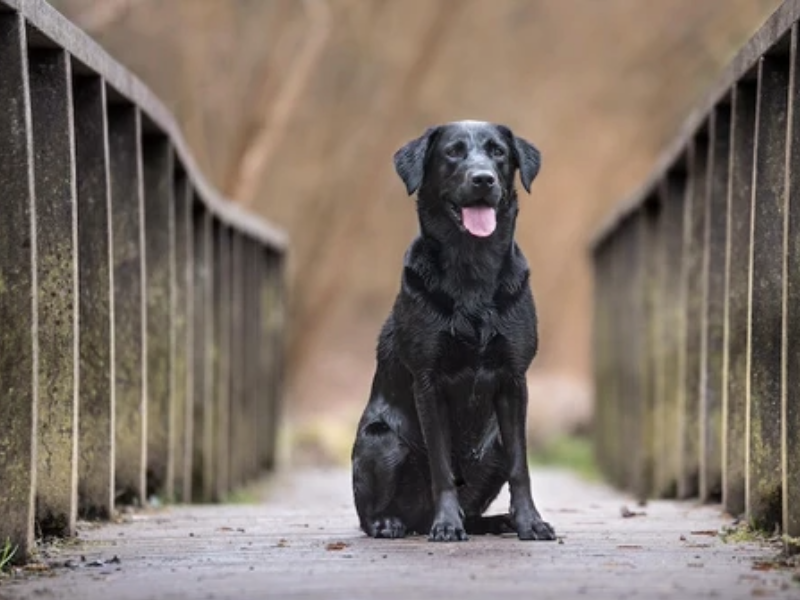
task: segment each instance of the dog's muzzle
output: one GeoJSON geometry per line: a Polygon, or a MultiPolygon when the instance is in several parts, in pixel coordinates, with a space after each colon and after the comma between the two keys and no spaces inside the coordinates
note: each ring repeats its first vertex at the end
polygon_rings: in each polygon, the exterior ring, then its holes
{"type": "Polygon", "coordinates": [[[501,194],[496,174],[490,170],[470,170],[467,176],[463,191],[464,201],[460,207],[460,221],[465,230],[472,235],[478,237],[488,237],[496,230],[496,210],[501,194]]]}

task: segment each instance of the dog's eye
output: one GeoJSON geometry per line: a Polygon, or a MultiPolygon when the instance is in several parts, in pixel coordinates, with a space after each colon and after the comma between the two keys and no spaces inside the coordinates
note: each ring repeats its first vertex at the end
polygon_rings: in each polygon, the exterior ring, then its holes
{"type": "Polygon", "coordinates": [[[465,153],[465,147],[461,144],[455,144],[450,146],[445,149],[445,154],[450,158],[462,158],[465,153]]]}
{"type": "Polygon", "coordinates": [[[490,152],[493,157],[500,158],[504,156],[505,156],[505,151],[502,147],[498,146],[493,146],[490,148],[490,152]]]}

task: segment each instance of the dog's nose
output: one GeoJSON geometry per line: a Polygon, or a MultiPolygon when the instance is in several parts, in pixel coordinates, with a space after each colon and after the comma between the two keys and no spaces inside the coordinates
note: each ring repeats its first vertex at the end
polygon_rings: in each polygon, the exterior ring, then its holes
{"type": "Polygon", "coordinates": [[[473,186],[487,188],[493,186],[495,182],[495,178],[494,174],[489,171],[480,171],[472,174],[471,179],[473,186]]]}

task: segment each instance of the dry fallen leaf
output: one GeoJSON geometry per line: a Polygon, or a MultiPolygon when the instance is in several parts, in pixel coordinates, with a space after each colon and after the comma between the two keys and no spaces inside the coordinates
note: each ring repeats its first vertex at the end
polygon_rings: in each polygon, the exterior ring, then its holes
{"type": "Polygon", "coordinates": [[[326,544],[326,550],[331,551],[339,551],[345,549],[349,545],[343,542],[339,541],[338,542],[334,542],[326,544]]]}

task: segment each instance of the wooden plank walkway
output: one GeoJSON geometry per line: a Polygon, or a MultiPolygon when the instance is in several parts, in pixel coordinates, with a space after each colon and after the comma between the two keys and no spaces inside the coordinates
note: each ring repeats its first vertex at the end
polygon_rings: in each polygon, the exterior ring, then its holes
{"type": "MultiPolygon", "coordinates": [[[[518,542],[514,537],[473,537],[468,543],[435,544],[418,537],[397,541],[366,539],[357,528],[346,470],[281,473],[260,490],[251,504],[173,507],[135,513],[122,523],[99,526],[79,524],[79,542],[48,551],[52,572],[16,578],[0,584],[1,600],[34,598],[98,600],[308,598],[457,599],[488,598],[625,598],[660,599],[766,597],[780,599],[800,598],[800,585],[789,571],[767,568],[759,562],[773,559],[776,550],[754,543],[727,543],[713,533],[732,522],[716,506],[660,501],[638,508],[628,496],[559,471],[537,470],[532,474],[539,506],[563,538],[563,543],[518,542]],[[621,507],[646,514],[623,519],[621,507]]],[[[508,500],[502,496],[492,510],[502,510],[508,500]]]]}

